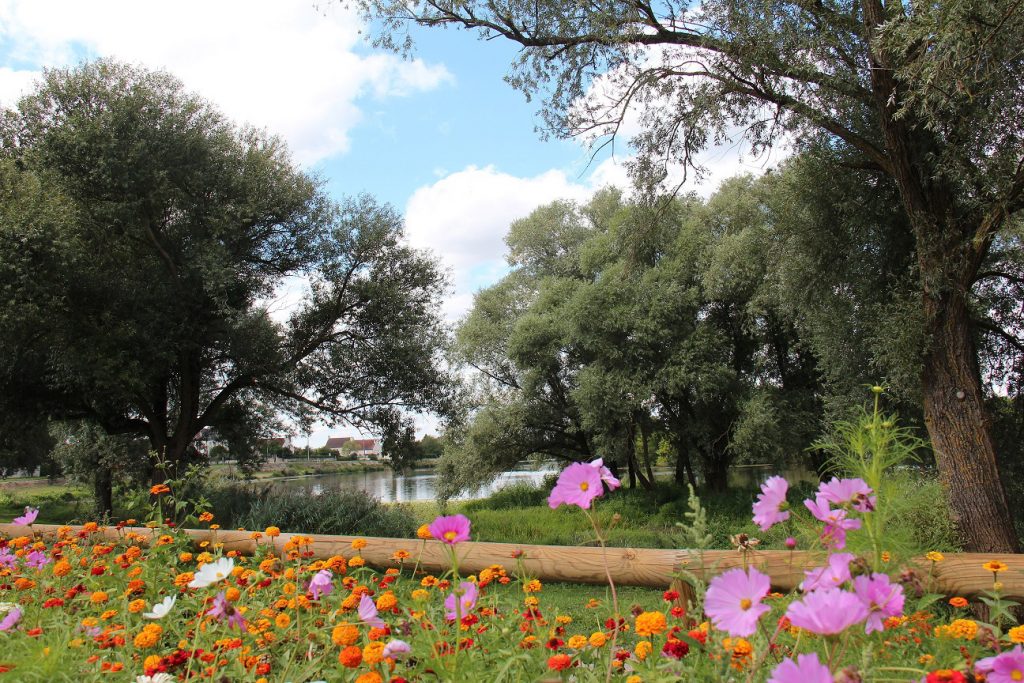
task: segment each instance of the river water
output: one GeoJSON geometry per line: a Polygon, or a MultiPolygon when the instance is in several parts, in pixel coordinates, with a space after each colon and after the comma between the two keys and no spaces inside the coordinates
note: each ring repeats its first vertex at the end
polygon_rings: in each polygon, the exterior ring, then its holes
{"type": "MultiPolygon", "coordinates": [[[[385,502],[406,502],[435,500],[439,474],[433,469],[415,469],[405,473],[394,473],[389,470],[372,471],[356,473],[339,473],[279,480],[273,484],[276,491],[304,491],[310,495],[318,495],[327,490],[338,489],[358,489],[385,502]]],[[[508,484],[523,482],[538,486],[545,477],[557,471],[554,466],[547,465],[537,469],[524,465],[498,475],[492,483],[477,490],[463,493],[459,498],[468,499],[485,497],[508,484]]]]}

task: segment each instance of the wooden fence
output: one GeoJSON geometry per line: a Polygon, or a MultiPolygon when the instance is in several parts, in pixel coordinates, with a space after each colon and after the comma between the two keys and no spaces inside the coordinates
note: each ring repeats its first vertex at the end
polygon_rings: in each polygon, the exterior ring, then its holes
{"type": "MultiPolygon", "coordinates": [[[[606,583],[605,566],[616,584],[666,589],[683,568],[706,579],[733,567],[742,566],[744,560],[738,551],[712,550],[702,552],[666,549],[575,547],[479,542],[465,542],[457,545],[460,572],[465,575],[475,573],[492,564],[501,564],[510,569],[517,567],[517,556],[527,574],[545,581],[598,584],[606,583]]],[[[926,579],[934,571],[929,581],[933,590],[951,596],[971,597],[992,588],[994,576],[981,566],[990,560],[1000,560],[1009,567],[999,575],[1003,596],[1024,602],[1024,555],[960,553],[945,555],[944,561],[934,564],[924,558],[914,560],[926,579]]],[[[360,537],[368,543],[359,553],[370,566],[381,569],[399,566],[393,555],[401,549],[411,554],[407,567],[418,558],[422,569],[436,574],[449,568],[449,549],[441,542],[410,539],[360,537]]],[[[774,588],[788,592],[804,579],[803,571],[822,564],[822,554],[801,551],[767,550],[747,553],[748,562],[770,576],[774,588]]],[[[252,554],[259,543],[273,543],[278,550],[294,535],[286,533],[275,539],[253,539],[249,531],[184,529],[196,542],[207,541],[223,544],[224,552],[234,550],[244,555],[252,554]]],[[[355,554],[351,547],[354,536],[304,535],[313,537],[312,551],[317,559],[340,554],[348,558],[355,554]]],[[[153,537],[158,531],[136,527],[115,528],[106,527],[97,532],[114,540],[129,531],[153,537]]],[[[9,536],[26,535],[27,527],[0,523],[0,533],[9,536]]],[[[58,525],[32,525],[32,531],[45,534],[57,532],[58,525]]]]}

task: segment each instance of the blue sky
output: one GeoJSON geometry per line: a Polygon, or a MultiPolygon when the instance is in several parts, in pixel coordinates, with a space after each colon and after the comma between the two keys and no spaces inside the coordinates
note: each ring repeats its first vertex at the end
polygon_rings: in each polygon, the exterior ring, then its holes
{"type": "MultiPolygon", "coordinates": [[[[213,102],[235,121],[263,127],[287,140],[297,162],[322,177],[335,197],[367,192],[395,206],[406,218],[408,240],[415,246],[432,250],[449,269],[453,288],[443,313],[453,323],[471,306],[473,292],[494,282],[504,271],[502,239],[510,222],[557,198],[583,201],[600,186],[625,183],[624,158],[599,157],[591,164],[589,152],[577,141],[539,139],[537,101],[530,103],[502,80],[517,50],[508,41],[480,41],[474,33],[452,30],[416,31],[418,49],[412,62],[373,48],[364,41],[362,22],[341,5],[305,0],[181,0],[172,4],[121,0],[88,3],[77,0],[0,0],[0,105],[11,106],[45,67],[65,66],[101,56],[168,71],[213,102]]],[[[742,162],[728,147],[709,155],[713,178],[699,189],[706,195],[721,178],[743,169],[757,172],[764,162],[742,162]]],[[[283,296],[279,308],[287,308],[288,296],[283,296]]],[[[325,429],[312,442],[326,440],[325,429]]]]}

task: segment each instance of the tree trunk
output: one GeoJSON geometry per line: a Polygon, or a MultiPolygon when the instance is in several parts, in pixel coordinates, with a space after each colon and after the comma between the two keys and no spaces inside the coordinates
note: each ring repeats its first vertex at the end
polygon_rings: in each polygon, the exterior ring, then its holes
{"type": "Polygon", "coordinates": [[[989,421],[984,404],[976,352],[971,335],[967,306],[963,292],[948,289],[937,301],[925,295],[925,318],[930,321],[930,347],[925,357],[922,375],[922,387],[925,419],[943,485],[948,492],[955,519],[964,537],[966,550],[974,552],[1018,552],[1019,544],[997,468],[995,453],[989,430],[989,421]]]}
{"type": "Polygon", "coordinates": [[[112,499],[112,473],[110,468],[102,465],[98,464],[93,474],[93,484],[95,503],[99,520],[111,514],[113,506],[112,499]]]}
{"type": "Polygon", "coordinates": [[[721,454],[717,455],[713,454],[705,460],[705,473],[706,485],[708,490],[716,493],[721,493],[726,491],[728,487],[728,458],[721,454]]]}
{"type": "Polygon", "coordinates": [[[677,458],[674,476],[674,482],[680,485],[689,484],[695,491],[697,487],[694,473],[688,452],[681,443],[676,442],[675,445],[677,453],[677,458]]]}
{"type": "Polygon", "coordinates": [[[651,458],[649,448],[649,437],[648,430],[645,423],[641,423],[642,452],[648,480],[649,480],[653,486],[654,476],[651,463],[651,458]]]}

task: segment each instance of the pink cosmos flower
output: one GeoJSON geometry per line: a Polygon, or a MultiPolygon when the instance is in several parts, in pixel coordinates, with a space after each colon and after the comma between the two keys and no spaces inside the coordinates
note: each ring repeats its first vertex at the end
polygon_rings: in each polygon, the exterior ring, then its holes
{"type": "Polygon", "coordinates": [[[10,550],[6,547],[0,548],[0,567],[11,569],[17,564],[17,556],[10,552],[10,550]]]}
{"type": "Polygon", "coordinates": [[[385,660],[389,658],[394,659],[401,658],[411,653],[412,648],[407,642],[397,639],[393,639],[386,644],[382,652],[382,656],[385,660]]]}
{"type": "Polygon", "coordinates": [[[826,523],[820,537],[826,546],[839,550],[845,547],[846,531],[859,529],[861,525],[861,519],[847,519],[847,511],[843,509],[832,510],[828,502],[820,496],[813,501],[809,499],[805,500],[804,504],[818,520],[826,523]]]}
{"type": "Polygon", "coordinates": [[[828,667],[820,663],[817,653],[798,655],[796,663],[791,659],[787,658],[773,670],[767,683],[835,683],[828,667]]]}
{"type": "Polygon", "coordinates": [[[868,610],[865,632],[869,634],[875,631],[884,631],[884,618],[902,615],[905,599],[902,585],[891,583],[888,575],[875,573],[870,576],[859,576],[854,579],[854,592],[864,604],[868,610]]]}
{"type": "Polygon", "coordinates": [[[26,506],[24,515],[17,517],[12,520],[12,525],[27,526],[33,524],[39,513],[39,509],[26,506]]]}
{"type": "Polygon", "coordinates": [[[358,608],[358,614],[361,620],[368,625],[374,628],[384,628],[385,624],[383,620],[379,618],[378,611],[374,602],[365,592],[360,597],[360,602],[358,608]]]}
{"type": "Polygon", "coordinates": [[[786,509],[788,505],[786,498],[788,490],[788,481],[781,476],[774,476],[767,479],[761,486],[761,492],[753,506],[753,521],[760,527],[762,531],[766,531],[776,524],[787,520],[790,516],[790,512],[786,509]]]}
{"type": "Polygon", "coordinates": [[[463,515],[459,514],[451,516],[438,516],[428,527],[430,533],[433,538],[452,546],[458,543],[470,540],[470,531],[471,523],[469,519],[463,515]]]}
{"type": "Polygon", "coordinates": [[[804,596],[802,600],[790,604],[786,614],[792,624],[799,627],[820,635],[833,635],[841,632],[850,626],[866,619],[868,615],[868,609],[855,594],[836,588],[827,588],[814,591],[804,596]]]}
{"type": "Polygon", "coordinates": [[[0,632],[8,631],[21,619],[22,613],[19,607],[12,607],[6,614],[2,620],[0,620],[0,632]]]}
{"type": "Polygon", "coordinates": [[[209,616],[215,617],[220,621],[227,621],[229,628],[236,628],[240,630],[245,630],[246,626],[246,622],[241,612],[239,611],[226,599],[225,592],[221,592],[213,599],[213,606],[205,613],[209,616]]]}
{"type": "Polygon", "coordinates": [[[850,563],[856,556],[848,553],[837,553],[829,556],[827,566],[805,571],[806,579],[799,585],[800,589],[806,592],[826,588],[837,587],[851,578],[849,567],[850,563]]]}
{"type": "Polygon", "coordinates": [[[822,498],[834,505],[842,507],[848,503],[852,504],[853,508],[861,512],[866,512],[874,510],[877,500],[870,486],[863,480],[859,478],[849,479],[840,479],[833,477],[829,482],[820,484],[817,497],[822,498]]]}
{"type": "Polygon", "coordinates": [[[760,603],[770,590],[770,578],[752,567],[748,570],[736,568],[715,577],[710,583],[705,596],[705,612],[711,619],[716,628],[727,631],[732,637],[743,637],[752,635],[756,630],[758,619],[771,608],[760,603]]]}
{"type": "Polygon", "coordinates": [[[314,600],[319,600],[321,596],[329,595],[333,589],[333,575],[329,569],[322,569],[316,573],[309,583],[308,589],[312,595],[314,600]]]}
{"type": "Polygon", "coordinates": [[[584,509],[589,509],[592,501],[603,493],[601,474],[599,469],[583,463],[573,463],[563,470],[548,499],[549,505],[553,510],[563,504],[576,505],[584,509]]]}
{"type": "Polygon", "coordinates": [[[50,559],[44,552],[33,550],[26,556],[25,565],[37,569],[39,569],[51,562],[50,559]]]}
{"type": "Polygon", "coordinates": [[[1024,651],[1020,644],[1013,649],[1002,653],[996,656],[985,658],[975,662],[975,672],[985,674],[986,683],[1017,683],[1024,680],[1024,651]]]}
{"type": "Polygon", "coordinates": [[[479,593],[476,584],[469,582],[461,582],[457,588],[452,590],[444,602],[444,606],[446,610],[446,617],[449,621],[453,621],[457,618],[467,616],[475,607],[479,593]],[[458,601],[458,615],[456,612],[456,601],[458,601]]]}
{"type": "Polygon", "coordinates": [[[596,468],[600,472],[600,476],[603,483],[608,486],[609,490],[614,490],[620,487],[621,483],[618,479],[614,477],[610,470],[603,463],[603,458],[599,458],[589,463],[590,466],[596,468]]]}

